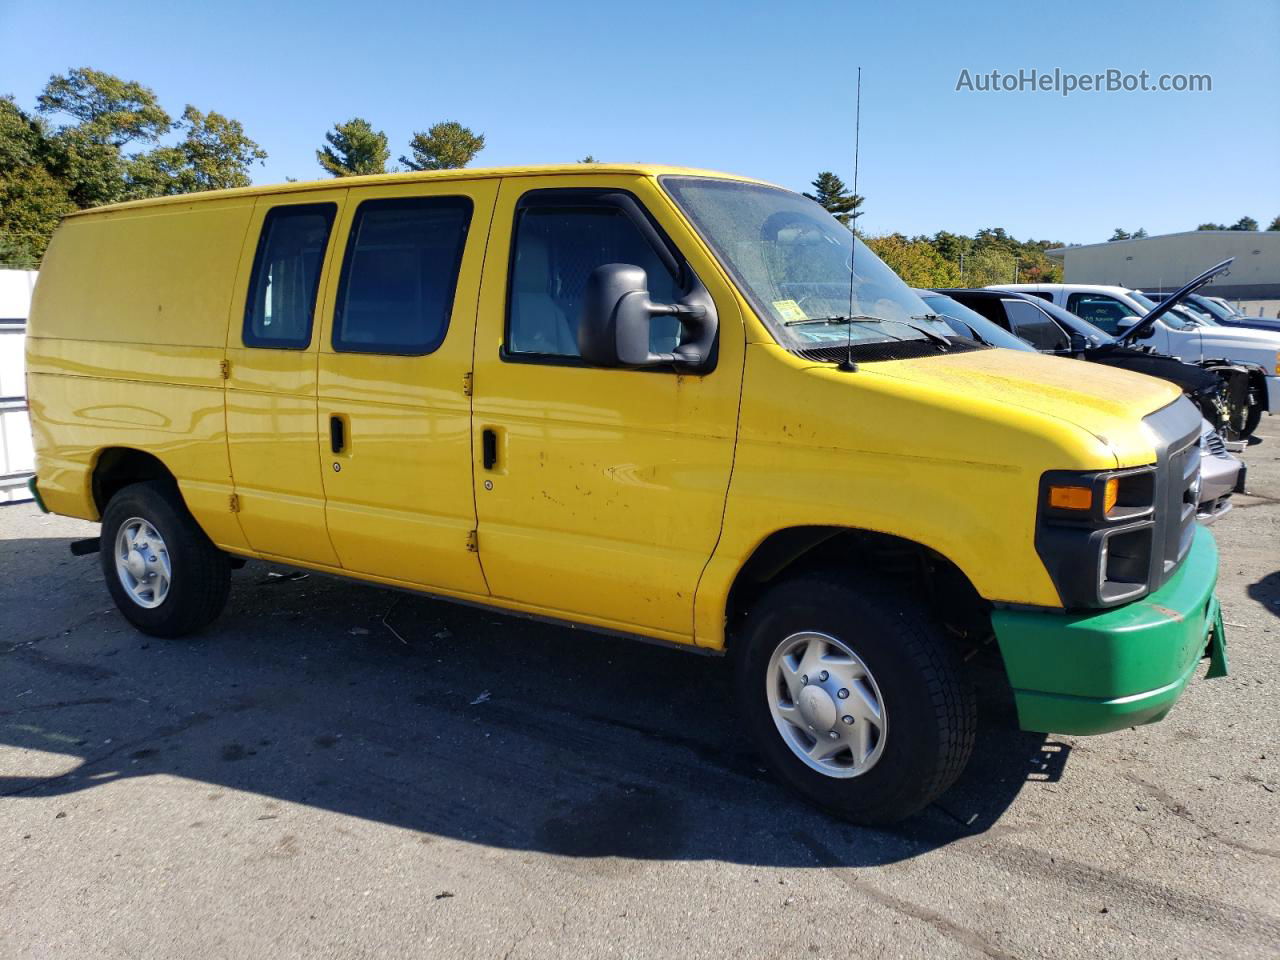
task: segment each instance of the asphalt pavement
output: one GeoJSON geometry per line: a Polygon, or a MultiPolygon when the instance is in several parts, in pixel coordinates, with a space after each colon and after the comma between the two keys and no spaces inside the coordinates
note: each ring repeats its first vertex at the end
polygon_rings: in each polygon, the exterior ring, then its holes
{"type": "Polygon", "coordinates": [[[921,816],[891,829],[856,828],[809,808],[763,774],[736,720],[723,661],[547,625],[254,562],[236,572],[228,611],[201,637],[165,642],[137,634],[112,607],[95,557],[71,557],[68,542],[97,533],[95,524],[42,515],[31,504],[0,507],[0,957],[184,958],[919,957],[1277,957],[1280,944],[1280,417],[1268,418],[1247,452],[1251,489],[1214,528],[1222,554],[1220,593],[1228,626],[1231,677],[1194,683],[1165,722],[1092,739],[1010,732],[998,705],[985,708],[976,756],[960,784],[921,816]]]}

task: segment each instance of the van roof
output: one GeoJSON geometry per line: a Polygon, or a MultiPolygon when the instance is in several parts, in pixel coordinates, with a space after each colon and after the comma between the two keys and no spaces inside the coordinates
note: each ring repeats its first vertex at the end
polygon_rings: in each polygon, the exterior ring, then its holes
{"type": "Polygon", "coordinates": [[[1004,290],[1016,292],[1052,292],[1056,291],[1117,294],[1128,294],[1134,292],[1132,288],[1115,285],[1072,283],[1046,283],[1030,284],[1021,283],[1017,284],[991,284],[985,289],[1004,290]]]}
{"type": "Polygon", "coordinates": [[[347,177],[206,191],[145,199],[99,206],[71,212],[67,217],[82,216],[105,212],[204,200],[286,194],[364,185],[380,185],[420,181],[449,180],[469,180],[528,176],[626,174],[654,177],[665,175],[679,175],[709,177],[775,186],[764,181],[729,173],[667,165],[635,163],[573,163],[567,164],[535,165],[404,172],[347,177]]]}

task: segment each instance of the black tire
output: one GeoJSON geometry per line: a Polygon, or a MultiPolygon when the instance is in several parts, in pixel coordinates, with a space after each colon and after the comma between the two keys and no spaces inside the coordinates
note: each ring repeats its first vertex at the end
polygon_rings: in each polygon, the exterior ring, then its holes
{"type": "Polygon", "coordinates": [[[951,643],[908,596],[894,584],[871,580],[858,587],[833,576],[810,576],[784,582],[770,589],[748,612],[736,652],[737,698],[758,749],[770,770],[781,780],[818,805],[851,821],[870,825],[896,822],[918,812],[946,791],[962,772],[972,751],[976,729],[976,700],[951,643]],[[774,651],[790,636],[809,631],[825,634],[844,643],[863,661],[879,689],[886,724],[880,759],[859,775],[840,779],[817,771],[799,758],[780,732],[769,703],[769,668],[774,651]]]}
{"type": "Polygon", "coordinates": [[[1263,402],[1258,402],[1249,407],[1246,414],[1243,428],[1238,439],[1247,439],[1253,436],[1261,420],[1264,407],[1263,402]]]}
{"type": "Polygon", "coordinates": [[[212,543],[190,514],[176,489],[166,484],[147,482],[125,486],[111,498],[102,516],[100,554],[104,577],[114,602],[127,619],[142,632],[158,637],[175,638],[200,630],[216,619],[226,603],[230,586],[230,565],[227,556],[212,543]],[[150,523],[161,536],[167,549],[171,575],[167,594],[156,607],[147,607],[135,600],[123,581],[116,562],[116,541],[120,528],[135,517],[150,523]]]}

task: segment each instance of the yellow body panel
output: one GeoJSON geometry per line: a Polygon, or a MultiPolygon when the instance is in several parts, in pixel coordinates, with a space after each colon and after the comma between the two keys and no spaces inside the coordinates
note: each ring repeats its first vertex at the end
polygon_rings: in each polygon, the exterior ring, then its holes
{"type": "Polygon", "coordinates": [[[989,600],[1053,607],[1060,601],[1034,547],[1037,484],[1045,469],[1105,469],[1153,462],[1153,447],[1140,419],[1179,396],[1170,384],[1096,365],[1002,349],[864,364],[853,374],[806,361],[780,348],[657,182],[659,174],[700,172],[631,165],[577,165],[359,178],[148,201],[72,215],[53,238],[36,291],[27,350],[40,493],[53,511],[95,519],[91,474],[104,448],[127,447],[153,454],[173,473],[196,520],[222,547],[370,580],[677,642],[722,648],[726,602],[735,578],[759,544],[777,530],[814,525],[871,529],[917,541],[948,557],[989,600]],[[504,360],[508,259],[516,204],[525,190],[568,186],[628,189],[652,213],[714,297],[720,326],[717,366],[704,376],[504,360]],[[448,335],[440,348],[423,358],[339,353],[329,345],[339,270],[356,205],[374,197],[442,194],[471,196],[474,209],[448,335]],[[263,217],[272,206],[323,201],[338,207],[322,270],[310,344],[299,350],[246,348],[241,339],[246,294],[263,217]],[[329,449],[328,418],[344,417],[349,445],[336,456],[329,449]],[[498,459],[492,471],[480,466],[483,431],[498,437],[498,459]]]}
{"type": "Polygon", "coordinates": [[[42,495],[50,510],[88,519],[98,518],[90,485],[92,469],[105,447],[131,447],[156,455],[174,475],[187,501],[214,542],[233,550],[247,546],[228,504],[233,489],[228,459],[221,371],[227,312],[233,291],[241,244],[252,212],[252,201],[222,197],[70,219],[58,229],[42,264],[42,275],[55,281],[36,285],[27,345],[28,386],[42,495]]]}
{"type": "Polygon", "coordinates": [[[499,180],[419,181],[354,190],[337,228],[339,248],[343,250],[360,203],[378,199],[405,197],[467,197],[473,206],[450,322],[443,344],[426,356],[401,356],[334,351],[331,331],[339,283],[339,269],[331,270],[326,286],[320,344],[318,431],[329,537],[345,571],[391,578],[434,589],[476,596],[488,594],[477,555],[467,549],[468,536],[476,527],[472,481],[470,400],[464,393],[464,377],[471,369],[476,312],[487,236],[499,180]],[[347,440],[345,450],[333,455],[329,443],[329,419],[342,417],[347,440]]]}
{"type": "Polygon", "coordinates": [[[342,257],[336,229],[345,208],[348,190],[331,188],[325,191],[259,197],[242,240],[239,270],[224,336],[229,375],[226,384],[226,413],[231,467],[239,503],[239,521],[249,547],[254,551],[322,564],[340,565],[326,529],[325,501],[317,439],[317,382],[322,300],[317,296],[309,345],[304,349],[255,348],[243,346],[243,333],[246,298],[263,221],[270,210],[295,203],[333,203],[338,208],[324,259],[320,282],[342,257]]]}
{"type": "Polygon", "coordinates": [[[668,638],[690,639],[695,586],[718,538],[732,462],[744,345],[737,300],[716,266],[698,247],[651,180],[638,176],[577,176],[504,180],[489,244],[489,261],[499,266],[486,272],[476,338],[473,410],[477,445],[484,429],[497,432],[499,451],[495,470],[475,472],[480,556],[492,594],[555,610],[574,619],[590,613],[621,628],[668,638]],[[506,310],[507,263],[517,200],[524,191],[568,186],[624,188],[635,194],[682,249],[716,301],[721,324],[717,369],[704,376],[509,361],[501,358],[506,310]]]}

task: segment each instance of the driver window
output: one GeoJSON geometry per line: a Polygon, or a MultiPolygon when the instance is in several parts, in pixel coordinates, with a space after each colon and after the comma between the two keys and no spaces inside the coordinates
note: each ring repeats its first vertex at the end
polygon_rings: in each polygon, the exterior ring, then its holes
{"type": "Polygon", "coordinates": [[[1068,310],[1113,335],[1121,333],[1119,324],[1124,318],[1136,315],[1136,311],[1113,297],[1097,294],[1072,293],[1069,298],[1067,305],[1068,310]]]}
{"type": "MultiPolygon", "coordinates": [[[[652,301],[671,304],[683,296],[674,277],[624,211],[608,204],[578,204],[559,206],[534,205],[518,211],[510,276],[506,353],[539,356],[578,357],[577,328],[587,279],[595,268],[608,263],[634,264],[646,271],[652,301]]],[[[654,317],[651,328],[651,351],[670,352],[679,344],[680,324],[675,317],[654,317]]]]}

